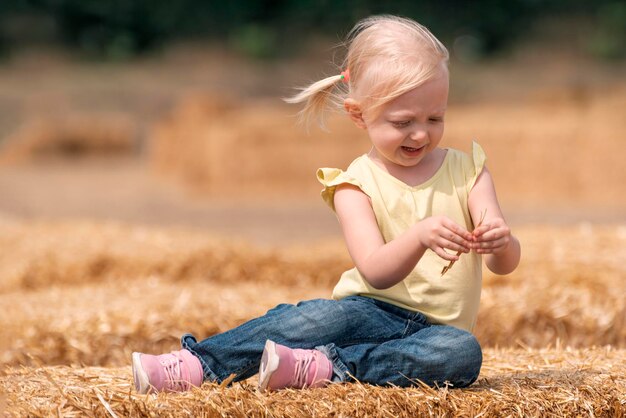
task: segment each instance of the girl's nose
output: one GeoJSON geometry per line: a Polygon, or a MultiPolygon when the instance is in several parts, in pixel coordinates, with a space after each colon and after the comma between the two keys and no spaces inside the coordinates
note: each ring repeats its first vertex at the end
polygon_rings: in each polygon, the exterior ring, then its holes
{"type": "Polygon", "coordinates": [[[412,131],[411,135],[411,139],[416,140],[421,140],[427,137],[427,131],[424,127],[420,125],[416,125],[416,128],[412,131]]]}

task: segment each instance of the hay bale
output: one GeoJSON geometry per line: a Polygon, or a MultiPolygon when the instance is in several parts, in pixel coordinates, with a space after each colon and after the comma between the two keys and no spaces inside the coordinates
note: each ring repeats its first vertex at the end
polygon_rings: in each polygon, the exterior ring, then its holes
{"type": "Polygon", "coordinates": [[[626,165],[622,162],[625,149],[623,133],[626,129],[626,121],[621,113],[614,110],[626,108],[626,86],[618,85],[610,91],[589,92],[583,101],[571,98],[559,91],[547,91],[542,96],[519,103],[474,103],[450,107],[447,118],[445,142],[454,144],[468,138],[476,138],[485,149],[488,159],[487,164],[495,180],[500,200],[512,208],[530,210],[541,214],[548,210],[565,213],[572,209],[596,213],[602,208],[617,212],[626,209],[626,165]]]}
{"type": "Polygon", "coordinates": [[[328,245],[307,246],[306,251],[296,248],[288,250],[257,248],[246,243],[226,240],[184,230],[140,227],[113,222],[98,223],[88,222],[56,222],[36,221],[28,222],[8,221],[0,226],[0,294],[12,291],[44,289],[51,286],[68,286],[145,277],[157,275],[172,281],[184,281],[198,279],[219,283],[229,283],[235,281],[261,281],[268,284],[285,285],[304,284],[330,286],[341,273],[351,265],[343,246],[332,243],[328,245]],[[319,268],[320,263],[328,265],[324,270],[319,268]]]}
{"type": "Polygon", "coordinates": [[[475,332],[482,344],[488,346],[510,346],[517,343],[533,347],[563,344],[580,347],[607,344],[622,347],[626,344],[626,271],[622,261],[626,259],[626,225],[605,226],[581,224],[577,226],[564,227],[552,226],[517,227],[516,232],[522,243],[523,252],[521,264],[514,273],[507,276],[496,276],[486,272],[481,300],[481,306],[475,332]]]}
{"type": "Polygon", "coordinates": [[[332,135],[314,128],[309,134],[296,126],[295,109],[274,101],[270,102],[263,101],[236,103],[234,99],[216,98],[194,95],[184,99],[168,116],[156,124],[152,130],[150,158],[155,171],[175,177],[195,190],[212,196],[257,198],[261,196],[267,197],[298,198],[304,195],[313,197],[318,195],[320,187],[315,178],[316,169],[323,166],[346,167],[354,157],[369,150],[369,144],[363,133],[354,128],[348,120],[334,118],[329,125],[332,135]]]}
{"type": "Polygon", "coordinates": [[[34,118],[28,121],[4,141],[0,153],[0,163],[12,164],[55,159],[54,160],[92,156],[132,155],[137,149],[138,130],[134,121],[127,114],[92,114],[71,113],[60,115],[34,118]]]}
{"type": "Polygon", "coordinates": [[[0,392],[5,393],[6,413],[22,416],[93,416],[100,417],[191,416],[268,417],[334,416],[364,417],[377,416],[401,417],[442,416],[526,417],[531,416],[594,416],[622,417],[626,412],[626,351],[608,348],[523,350],[518,348],[511,350],[485,349],[483,369],[477,383],[466,389],[416,387],[412,388],[378,387],[359,383],[333,384],[325,388],[261,393],[256,390],[254,380],[225,387],[211,383],[182,394],[137,395],[133,390],[130,366],[115,368],[73,368],[67,367],[7,368],[0,377],[0,392]]]}
{"type": "MultiPolygon", "coordinates": [[[[497,185],[500,199],[506,206],[517,209],[538,211],[579,209],[597,211],[600,207],[613,211],[626,208],[626,191],[623,181],[626,176],[626,166],[621,161],[624,149],[622,135],[626,128],[626,121],[616,109],[626,108],[626,86],[616,86],[611,92],[589,93],[583,101],[565,96],[561,99],[545,99],[559,94],[554,92],[523,102],[451,104],[447,115],[446,131],[442,146],[469,151],[471,140],[476,139],[486,150],[489,166],[497,185]]],[[[345,115],[334,115],[329,120],[330,134],[314,127],[308,135],[294,123],[296,108],[283,105],[277,100],[239,102],[234,99],[204,97],[195,95],[184,99],[171,114],[156,124],[152,133],[150,158],[156,171],[174,177],[204,195],[254,198],[276,196],[299,198],[316,196],[320,188],[314,178],[315,170],[321,166],[345,168],[352,159],[369,149],[370,145],[364,132],[354,127],[345,115]]]]}
{"type": "MultiPolygon", "coordinates": [[[[131,350],[167,351],[176,346],[181,333],[191,332],[202,338],[231,328],[266,311],[281,302],[294,303],[300,300],[329,296],[340,274],[352,265],[341,240],[271,249],[230,242],[183,230],[140,227],[114,223],[67,222],[21,222],[6,220],[0,223],[0,323],[0,365],[82,365],[120,366],[126,363],[131,350]]],[[[524,246],[524,255],[519,268],[509,276],[486,275],[478,321],[475,333],[484,347],[609,346],[626,349],[626,269],[622,262],[626,257],[626,226],[580,226],[573,227],[520,226],[516,232],[524,246]]]]}

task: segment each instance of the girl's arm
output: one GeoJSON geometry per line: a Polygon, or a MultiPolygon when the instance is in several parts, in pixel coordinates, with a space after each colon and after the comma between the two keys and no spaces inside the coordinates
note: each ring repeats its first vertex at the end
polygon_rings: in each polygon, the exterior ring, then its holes
{"type": "Polygon", "coordinates": [[[504,219],[497,199],[494,184],[490,173],[485,166],[470,192],[468,202],[470,213],[476,225],[482,212],[487,211],[482,224],[473,231],[473,242],[471,246],[477,253],[485,255],[485,262],[490,271],[496,274],[507,274],[513,272],[519,263],[521,254],[520,242],[512,234],[504,219]]]}
{"type": "Polygon", "coordinates": [[[377,224],[369,198],[357,187],[347,184],[337,186],[334,197],[335,210],[340,222],[349,252],[358,270],[368,283],[375,288],[384,289],[399,283],[411,272],[428,247],[445,260],[458,260],[457,251],[469,252],[472,238],[472,234],[447,217],[441,216],[431,217],[413,225],[403,234],[392,241],[385,243],[377,224]]]}

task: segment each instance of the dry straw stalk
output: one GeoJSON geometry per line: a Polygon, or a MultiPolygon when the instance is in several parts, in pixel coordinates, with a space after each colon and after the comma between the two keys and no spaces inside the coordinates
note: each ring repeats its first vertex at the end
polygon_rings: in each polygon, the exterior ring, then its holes
{"type": "Polygon", "coordinates": [[[480,380],[469,389],[383,388],[359,384],[334,385],[326,389],[259,394],[251,382],[224,388],[210,384],[183,395],[138,396],[131,390],[130,351],[164,352],[178,347],[178,337],[184,332],[192,332],[201,338],[230,328],[280,303],[330,295],[332,284],[351,261],[339,241],[289,248],[261,249],[187,231],[140,227],[114,223],[66,222],[20,222],[0,218],[0,365],[0,408],[14,416],[353,416],[624,416],[626,363],[626,274],[622,260],[626,259],[626,226],[517,227],[516,233],[526,248],[521,266],[510,277],[486,276],[476,334],[484,348],[485,360],[480,380]]]}
{"type": "Polygon", "coordinates": [[[429,416],[468,417],[478,416],[493,417],[542,417],[546,416],[621,417],[626,413],[626,351],[603,348],[577,350],[567,349],[534,349],[486,349],[483,371],[477,383],[466,389],[416,387],[412,388],[376,387],[359,383],[335,384],[323,389],[307,390],[287,390],[271,393],[259,393],[253,381],[226,387],[206,382],[201,388],[181,394],[137,395],[131,388],[131,367],[112,368],[49,366],[38,368],[8,368],[0,378],[0,387],[6,394],[6,412],[19,416],[58,416],[193,417],[201,416],[256,417],[303,417],[307,416],[362,417],[406,417],[429,416]]]}

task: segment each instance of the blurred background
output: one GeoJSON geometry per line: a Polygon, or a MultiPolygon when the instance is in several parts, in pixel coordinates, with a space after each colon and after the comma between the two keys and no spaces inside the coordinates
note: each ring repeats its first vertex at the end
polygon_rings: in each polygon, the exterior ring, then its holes
{"type": "MultiPolygon", "coordinates": [[[[54,381],[40,376],[34,367],[57,365],[121,367],[129,383],[131,351],[166,352],[177,346],[180,335],[189,331],[202,338],[231,328],[279,303],[328,296],[341,273],[353,264],[345,248],[335,216],[321,200],[315,174],[317,167],[344,167],[370,147],[367,137],[342,114],[329,114],[327,130],[297,126],[297,108],[280,100],[311,82],[339,72],[343,55],[342,40],[358,19],[378,12],[409,16],[428,26],[451,50],[451,94],[442,146],[470,151],[473,139],[484,147],[504,213],[523,246],[523,259],[516,271],[504,278],[485,271],[476,336],[485,348],[535,348],[598,347],[589,366],[560,361],[548,366],[542,350],[536,356],[535,373],[518,377],[529,383],[539,373],[568,394],[585,391],[577,372],[584,370],[608,380],[590,385],[605,390],[606,410],[623,391],[610,368],[619,362],[607,354],[626,347],[626,116],[626,2],[612,0],[406,1],[334,0],[234,1],[181,0],[0,0],[0,349],[0,364],[19,367],[2,379],[11,393],[17,372],[27,387],[44,387],[54,381]]],[[[50,401],[50,388],[40,397],[14,392],[28,404],[18,415],[49,415],[40,404],[58,413],[75,404],[73,383],[59,393],[71,394],[72,400],[50,401]]],[[[487,372],[513,377],[514,367],[498,365],[501,351],[491,351],[487,372]]],[[[582,397],[578,404],[587,411],[590,404],[582,397]]],[[[90,379],[85,393],[95,394],[90,379]]]]}
{"type": "Polygon", "coordinates": [[[473,139],[485,148],[504,211],[512,224],[623,223],[626,219],[625,152],[626,112],[626,2],[611,0],[513,0],[506,2],[479,0],[469,3],[456,0],[382,2],[366,0],[205,1],[91,0],[3,0],[0,4],[0,217],[22,219],[109,219],[143,224],[180,225],[271,244],[338,235],[336,220],[321,201],[314,171],[321,166],[344,167],[369,147],[367,138],[341,115],[330,115],[328,132],[314,127],[309,131],[296,125],[296,109],[280,101],[299,87],[338,71],[344,52],[341,41],[357,20],[371,14],[388,13],[408,16],[428,26],[450,49],[452,89],[443,145],[469,151],[473,139]]]}

